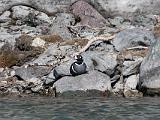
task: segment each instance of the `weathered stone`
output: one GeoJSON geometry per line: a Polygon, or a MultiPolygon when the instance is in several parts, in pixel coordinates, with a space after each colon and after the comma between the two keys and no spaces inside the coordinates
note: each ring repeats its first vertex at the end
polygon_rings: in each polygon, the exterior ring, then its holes
{"type": "Polygon", "coordinates": [[[18,20],[17,23],[18,25],[27,24],[27,25],[35,27],[36,26],[46,23],[51,24],[52,22],[50,18],[46,14],[35,10],[29,7],[23,6],[16,6],[12,8],[12,18],[16,20],[18,20]]]}
{"type": "Polygon", "coordinates": [[[86,64],[92,66],[88,69],[91,70],[93,69],[93,65],[95,70],[99,70],[99,71],[107,73],[109,75],[111,75],[114,71],[115,68],[117,64],[117,54],[114,52],[97,51],[96,51],[88,51],[83,54],[84,57],[84,61],[86,61],[86,64]],[[89,63],[91,64],[88,64],[89,63]]]}
{"type": "Polygon", "coordinates": [[[86,2],[81,0],[76,2],[71,6],[72,13],[76,16],[80,18],[80,24],[84,26],[89,26],[94,28],[98,28],[105,27],[106,22],[102,15],[101,15],[90,5],[86,2]]]}
{"type": "Polygon", "coordinates": [[[122,72],[123,75],[125,76],[129,76],[130,75],[139,73],[139,68],[142,61],[143,60],[139,60],[137,61],[124,61],[123,65],[124,65],[122,72]]]}
{"type": "Polygon", "coordinates": [[[5,29],[1,28],[0,31],[0,35],[1,33],[0,38],[0,48],[7,43],[8,44],[9,44],[13,47],[16,41],[14,40],[17,38],[22,34],[18,33],[11,33],[13,34],[8,33],[7,29],[5,29]]]}
{"type": "MultiPolygon", "coordinates": [[[[109,75],[111,75],[114,71],[115,68],[117,64],[116,58],[117,60],[117,54],[115,53],[109,53],[104,51],[98,52],[100,51],[88,51],[82,54],[85,64],[86,62],[87,67],[87,71],[98,70],[102,72],[104,72],[108,74],[109,75]]],[[[58,66],[54,69],[57,73],[58,75],[62,77],[65,76],[71,75],[70,72],[70,68],[71,64],[75,61],[72,59],[68,60],[70,61],[65,62],[58,66]]]]}
{"type": "Polygon", "coordinates": [[[28,80],[34,78],[40,78],[46,75],[47,73],[48,75],[48,72],[53,68],[46,66],[29,66],[27,67],[23,66],[21,67],[20,67],[16,69],[15,70],[15,75],[16,75],[23,79],[24,80],[28,80]]]}
{"type": "Polygon", "coordinates": [[[135,13],[152,14],[158,14],[160,12],[159,7],[160,1],[156,0],[152,1],[154,0],[142,0],[138,1],[128,0],[98,0],[96,1],[93,2],[93,3],[95,7],[102,15],[107,17],[108,16],[122,15],[123,17],[128,18],[132,17],[135,13]]]}
{"type": "Polygon", "coordinates": [[[31,91],[37,93],[41,90],[43,90],[43,88],[42,84],[40,84],[36,86],[31,88],[31,91]]]}
{"type": "Polygon", "coordinates": [[[52,24],[51,31],[51,33],[58,33],[63,40],[71,39],[72,38],[72,34],[70,32],[68,28],[68,26],[73,25],[75,24],[75,20],[74,15],[67,13],[59,13],[55,15],[57,16],[56,17],[52,24]]]}
{"type": "Polygon", "coordinates": [[[111,24],[111,25],[115,26],[119,26],[124,22],[124,18],[120,17],[122,16],[117,16],[113,19],[109,19],[109,20],[111,24]]]}
{"type": "Polygon", "coordinates": [[[143,93],[138,91],[139,90],[125,90],[124,92],[124,96],[127,97],[143,97],[143,93]]]}
{"type": "Polygon", "coordinates": [[[113,41],[113,44],[118,51],[120,51],[125,48],[139,46],[148,46],[152,45],[155,41],[154,34],[150,31],[138,28],[135,28],[131,29],[127,29],[122,31],[117,34],[113,41]]]}
{"type": "Polygon", "coordinates": [[[2,23],[10,21],[12,19],[10,18],[11,12],[9,11],[5,11],[0,17],[0,23],[2,23]]]}
{"type": "Polygon", "coordinates": [[[137,84],[138,86],[139,79],[139,75],[133,75],[129,76],[128,78],[126,78],[125,82],[126,80],[125,85],[125,90],[136,90],[137,84]]]}
{"type": "Polygon", "coordinates": [[[149,29],[150,29],[154,27],[156,23],[156,20],[154,16],[152,15],[144,15],[140,13],[138,15],[134,15],[132,20],[130,21],[132,21],[132,25],[140,27],[145,27],[149,29]]]}
{"type": "Polygon", "coordinates": [[[45,41],[43,39],[39,38],[35,38],[32,42],[31,46],[36,47],[44,47],[45,43],[45,41]]]}
{"type": "Polygon", "coordinates": [[[70,52],[72,51],[73,53],[73,47],[69,45],[58,47],[58,45],[56,44],[50,44],[46,50],[36,59],[28,63],[29,64],[34,65],[32,64],[44,65],[48,64],[46,65],[53,65],[57,64],[61,61],[63,60],[61,59],[70,59],[68,58],[67,58],[67,54],[71,54],[70,52]]]}
{"type": "Polygon", "coordinates": [[[85,74],[74,77],[71,77],[67,76],[62,78],[54,83],[55,89],[56,87],[56,92],[58,93],[62,93],[68,91],[75,91],[80,90],[84,91],[89,90],[95,90],[104,91],[111,90],[111,85],[110,78],[106,75],[97,71],[91,71],[87,74],[85,74]]]}
{"type": "Polygon", "coordinates": [[[160,39],[159,37],[156,42],[155,42],[150,50],[148,55],[147,56],[143,61],[140,67],[140,85],[142,88],[153,89],[152,93],[153,92],[155,88],[155,91],[160,88],[160,43],[159,39],[160,39]]]}
{"type": "MultiPolygon", "coordinates": [[[[143,0],[139,1],[127,0],[118,0],[120,1],[114,0],[97,0],[99,1],[91,0],[87,0],[87,1],[92,3],[97,10],[102,14],[107,17],[110,16],[121,15],[127,17],[127,18],[138,12],[148,14],[159,14],[160,10],[159,9],[159,0],[143,0]]],[[[58,12],[67,12],[70,5],[76,1],[76,0],[37,0],[31,1],[33,0],[1,0],[0,3],[0,14],[4,13],[3,12],[8,10],[14,6],[23,5],[30,6],[49,15],[53,15],[58,12]]]]}

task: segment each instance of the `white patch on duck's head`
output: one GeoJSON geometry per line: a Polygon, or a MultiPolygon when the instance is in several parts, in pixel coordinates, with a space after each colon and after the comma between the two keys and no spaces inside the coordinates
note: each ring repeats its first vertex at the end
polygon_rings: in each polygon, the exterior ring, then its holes
{"type": "Polygon", "coordinates": [[[82,56],[81,55],[77,55],[73,57],[75,58],[73,59],[78,60],[83,60],[82,56]]]}

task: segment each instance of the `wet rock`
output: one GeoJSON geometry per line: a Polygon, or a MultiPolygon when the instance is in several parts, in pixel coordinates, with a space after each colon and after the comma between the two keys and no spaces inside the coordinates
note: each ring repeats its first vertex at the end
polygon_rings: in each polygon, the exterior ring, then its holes
{"type": "Polygon", "coordinates": [[[58,33],[63,40],[71,39],[72,38],[72,34],[70,32],[68,28],[68,26],[74,25],[75,24],[75,20],[74,15],[67,13],[59,13],[55,15],[57,16],[56,17],[52,24],[52,27],[49,29],[51,29],[51,33],[58,33]]]}
{"type": "Polygon", "coordinates": [[[138,60],[136,61],[124,61],[123,66],[124,64],[123,71],[122,72],[124,76],[129,76],[130,75],[139,73],[139,68],[142,61],[143,60],[138,60]]]}
{"type": "Polygon", "coordinates": [[[72,13],[76,16],[79,17],[80,21],[80,24],[84,26],[89,26],[95,28],[99,28],[104,27],[106,26],[106,22],[102,15],[101,15],[90,5],[86,2],[81,0],[79,1],[78,1],[73,4],[72,3],[71,9],[72,13]]]}
{"type": "Polygon", "coordinates": [[[124,92],[124,97],[143,97],[143,93],[138,91],[139,90],[127,90],[125,91],[124,92]]]}
{"type": "Polygon", "coordinates": [[[155,39],[153,33],[150,31],[138,28],[134,28],[132,29],[127,29],[122,31],[117,34],[113,41],[113,44],[118,51],[120,51],[125,48],[139,46],[148,46],[152,45],[155,41],[155,39]]]}
{"type": "Polygon", "coordinates": [[[111,89],[111,85],[110,78],[106,75],[97,71],[91,71],[87,74],[85,74],[74,77],[64,77],[59,80],[56,82],[54,84],[57,93],[62,93],[68,91],[75,91],[80,90],[84,91],[89,90],[95,90],[106,91],[111,89]]]}
{"type": "Polygon", "coordinates": [[[68,98],[72,98],[70,99],[74,98],[79,97],[77,98],[82,97],[107,97],[111,95],[110,91],[106,91],[92,90],[87,90],[85,91],[79,90],[75,91],[69,91],[61,93],[62,94],[57,94],[58,97],[68,98]]]}
{"type": "Polygon", "coordinates": [[[15,71],[15,75],[18,76],[24,80],[28,80],[34,78],[40,78],[46,75],[47,73],[48,75],[48,73],[52,68],[48,66],[26,66],[28,67],[23,66],[22,67],[16,68],[15,71]]]}
{"type": "Polygon", "coordinates": [[[157,38],[157,40],[153,45],[149,52],[149,53],[145,59],[143,61],[140,67],[140,84],[141,88],[152,89],[152,93],[154,93],[154,89],[156,93],[158,92],[156,92],[160,87],[160,68],[159,70],[160,66],[160,54],[159,56],[160,50],[160,44],[159,40],[160,38],[157,38]]]}

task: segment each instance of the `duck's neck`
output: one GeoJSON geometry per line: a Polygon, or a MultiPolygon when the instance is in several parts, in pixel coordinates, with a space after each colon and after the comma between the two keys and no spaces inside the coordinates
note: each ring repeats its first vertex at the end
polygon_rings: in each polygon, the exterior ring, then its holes
{"type": "Polygon", "coordinates": [[[77,60],[76,63],[80,65],[81,64],[83,63],[83,60],[77,60]]]}

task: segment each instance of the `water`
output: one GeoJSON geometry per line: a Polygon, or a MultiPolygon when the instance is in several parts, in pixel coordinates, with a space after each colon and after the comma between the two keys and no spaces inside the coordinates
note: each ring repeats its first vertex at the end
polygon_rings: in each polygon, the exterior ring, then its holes
{"type": "Polygon", "coordinates": [[[5,98],[1,98],[0,101],[0,120],[134,120],[138,119],[143,120],[160,120],[160,98],[129,98],[131,99],[123,98],[74,98],[76,99],[59,98],[55,99],[51,98],[44,98],[37,97],[33,98],[25,99],[5,98]]]}

